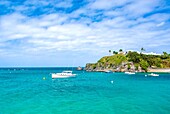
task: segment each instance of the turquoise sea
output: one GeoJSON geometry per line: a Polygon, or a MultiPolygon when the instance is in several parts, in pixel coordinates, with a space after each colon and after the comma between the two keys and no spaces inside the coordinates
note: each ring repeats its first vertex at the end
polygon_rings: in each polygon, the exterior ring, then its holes
{"type": "Polygon", "coordinates": [[[107,73],[93,72],[77,71],[71,68],[0,68],[0,114],[77,114],[130,114],[170,114],[170,74],[162,74],[158,77],[145,77],[143,73],[138,73],[134,75],[129,75],[122,73],[107,73]],[[72,71],[78,75],[74,78],[56,79],[51,79],[51,73],[64,71],[62,70],[74,70],[72,71]],[[43,80],[44,76],[47,79],[43,80]]]}

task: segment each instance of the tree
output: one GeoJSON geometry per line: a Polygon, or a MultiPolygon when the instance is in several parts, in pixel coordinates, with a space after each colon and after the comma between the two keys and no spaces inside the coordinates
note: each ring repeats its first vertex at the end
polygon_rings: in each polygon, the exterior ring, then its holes
{"type": "Polygon", "coordinates": [[[168,57],[169,56],[167,52],[163,52],[163,55],[161,55],[162,60],[163,59],[167,59],[168,57]]]}
{"type": "Polygon", "coordinates": [[[111,54],[111,50],[109,50],[110,55],[111,54]]]}
{"type": "Polygon", "coordinates": [[[119,48],[119,52],[122,52],[124,50],[120,49],[119,48]]]}
{"type": "Polygon", "coordinates": [[[142,59],[141,59],[139,65],[140,63],[141,68],[144,70],[145,70],[146,73],[147,71],[147,69],[149,66],[148,62],[142,59]]]}
{"type": "Polygon", "coordinates": [[[137,64],[135,64],[135,70],[138,70],[139,69],[139,65],[137,64]]]}
{"type": "Polygon", "coordinates": [[[113,52],[114,55],[118,54],[118,52],[114,51],[113,52]]]}
{"type": "Polygon", "coordinates": [[[168,55],[168,53],[167,52],[163,52],[163,55],[168,55]]]}
{"type": "Polygon", "coordinates": [[[136,52],[127,52],[129,53],[125,56],[128,57],[129,61],[131,61],[135,63],[139,63],[140,61],[140,54],[139,54],[136,52]]]}
{"type": "Polygon", "coordinates": [[[141,53],[145,51],[145,50],[142,46],[141,51],[141,53]]]}
{"type": "Polygon", "coordinates": [[[129,63],[128,66],[128,70],[132,68],[131,67],[129,63]]]}

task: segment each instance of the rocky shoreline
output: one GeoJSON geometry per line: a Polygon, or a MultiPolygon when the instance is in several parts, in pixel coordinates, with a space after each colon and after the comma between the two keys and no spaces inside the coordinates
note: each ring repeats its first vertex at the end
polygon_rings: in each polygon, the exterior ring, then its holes
{"type": "Polygon", "coordinates": [[[105,72],[109,71],[116,72],[155,72],[166,73],[170,73],[170,68],[154,68],[150,67],[146,70],[148,71],[143,70],[140,66],[134,66],[136,65],[132,62],[123,62],[121,65],[115,66],[114,65],[112,66],[107,65],[103,66],[100,65],[95,63],[87,63],[84,70],[88,71],[89,72],[105,72]]]}
{"type": "Polygon", "coordinates": [[[85,69],[87,71],[105,72],[107,71],[120,72],[170,72],[170,54],[168,54],[165,52],[161,55],[148,55],[136,52],[135,51],[133,52],[130,51],[125,53],[120,50],[119,53],[114,53],[113,55],[109,56],[105,56],[100,59],[95,63],[90,63],[86,64],[85,69]]]}
{"type": "Polygon", "coordinates": [[[91,72],[104,72],[108,71],[117,72],[145,72],[145,70],[141,70],[143,69],[139,66],[137,67],[132,63],[134,62],[124,62],[120,65],[116,66],[112,65],[114,66],[105,66],[95,65],[95,63],[93,64],[94,63],[90,63],[86,64],[85,70],[91,72]]]}
{"type": "MultiPolygon", "coordinates": [[[[109,71],[116,72],[140,72],[140,71],[135,71],[137,70],[133,71],[127,71],[129,70],[125,71],[121,71],[114,69],[101,69],[103,70],[99,69],[90,70],[88,69],[84,69],[88,72],[105,72],[109,71]]],[[[158,69],[149,68],[147,72],[151,72],[160,73],[170,73],[170,69],[162,69],[158,68],[158,69]]],[[[142,71],[141,70],[141,74],[143,72],[143,73],[146,71],[142,71]]]]}

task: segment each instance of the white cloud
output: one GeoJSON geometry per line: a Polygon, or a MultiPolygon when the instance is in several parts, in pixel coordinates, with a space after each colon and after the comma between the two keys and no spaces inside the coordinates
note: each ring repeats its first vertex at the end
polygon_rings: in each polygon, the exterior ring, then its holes
{"type": "Polygon", "coordinates": [[[161,4],[159,4],[160,2],[160,0],[136,0],[134,1],[130,4],[126,5],[123,9],[125,13],[126,12],[128,15],[136,17],[136,16],[140,16],[144,14],[148,13],[152,11],[161,4]]]}
{"type": "MultiPolygon", "coordinates": [[[[160,34],[162,34],[161,31],[147,31],[154,27],[155,23],[154,22],[140,23],[141,19],[139,22],[129,20],[123,17],[119,17],[112,19],[106,19],[100,22],[92,23],[88,27],[85,23],[80,23],[80,21],[74,23],[67,21],[68,19],[66,15],[62,16],[54,14],[47,15],[42,16],[39,18],[31,18],[18,14],[13,14],[12,15],[4,16],[1,20],[4,24],[1,24],[1,41],[5,42],[5,41],[18,39],[27,38],[27,42],[29,45],[24,44],[23,48],[32,48],[28,46],[33,45],[34,49],[35,47],[38,52],[38,49],[43,49],[68,50],[83,50],[85,47],[85,50],[108,49],[116,46],[123,47],[127,47],[123,45],[135,44],[139,41],[141,46],[144,45],[154,37],[160,34]],[[130,28],[129,27],[134,25],[134,27],[130,28]],[[66,24],[60,24],[64,22],[66,24]]],[[[134,48],[136,45],[130,47],[134,48]]]]}
{"type": "Polygon", "coordinates": [[[108,10],[104,12],[106,16],[122,16],[120,15],[126,16],[132,18],[136,18],[140,16],[142,16],[147,13],[151,12],[155,10],[155,8],[159,7],[161,3],[161,0],[97,0],[95,1],[90,3],[88,7],[86,7],[94,10],[108,10]]]}
{"type": "Polygon", "coordinates": [[[72,2],[70,1],[66,1],[68,2],[64,1],[63,1],[61,2],[60,2],[54,6],[62,8],[60,7],[64,8],[67,8],[72,7],[72,2]]]}
{"type": "Polygon", "coordinates": [[[165,23],[166,22],[162,22],[160,23],[155,26],[159,27],[164,25],[165,23]]]}
{"type": "Polygon", "coordinates": [[[130,0],[96,0],[90,4],[89,7],[93,9],[109,9],[120,6],[124,5],[132,1],[130,0]]]}
{"type": "MultiPolygon", "coordinates": [[[[140,49],[141,47],[150,48],[153,46],[156,48],[170,44],[169,36],[170,29],[169,27],[165,28],[161,28],[170,18],[168,14],[164,13],[160,13],[149,15],[146,17],[141,16],[152,11],[158,5],[159,1],[155,1],[153,4],[151,1],[138,1],[130,0],[132,1],[123,0],[119,1],[111,0],[107,2],[103,0],[92,2],[85,6],[69,14],[55,12],[57,13],[44,14],[40,16],[30,17],[20,13],[15,12],[7,15],[1,16],[0,21],[0,52],[6,54],[21,55],[43,55],[47,52],[49,56],[57,53],[66,52],[71,53],[75,51],[78,53],[94,54],[99,54],[99,52],[104,55],[111,49],[118,50],[119,48],[128,49],[140,49]],[[96,9],[102,9],[102,11],[96,11],[96,9]],[[119,8],[115,8],[118,6],[123,6],[119,8]],[[99,20],[94,20],[99,18],[99,20]]],[[[43,5],[48,5],[49,3],[44,2],[43,5]]],[[[24,9],[24,7],[20,7],[20,9],[24,9]]],[[[158,49],[158,52],[163,50],[158,49]]]]}
{"type": "Polygon", "coordinates": [[[67,8],[72,7],[72,0],[62,1],[56,1],[42,0],[37,0],[39,1],[35,0],[27,0],[27,2],[26,0],[24,4],[27,6],[34,5],[32,6],[40,7],[49,6],[49,5],[54,7],[63,8],[67,8]]]}
{"type": "Polygon", "coordinates": [[[0,0],[0,5],[4,5],[9,6],[10,4],[10,2],[5,0],[1,1],[0,0]]]}

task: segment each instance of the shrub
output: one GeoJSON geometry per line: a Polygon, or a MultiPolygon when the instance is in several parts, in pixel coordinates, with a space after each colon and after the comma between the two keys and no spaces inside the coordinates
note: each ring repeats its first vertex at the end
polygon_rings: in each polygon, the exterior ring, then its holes
{"type": "Polygon", "coordinates": [[[149,66],[148,62],[142,59],[141,59],[139,65],[140,63],[141,68],[144,70],[145,70],[146,73],[147,71],[147,69],[149,66]]]}
{"type": "Polygon", "coordinates": [[[131,67],[129,63],[128,66],[128,70],[132,68],[131,67]]]}
{"type": "Polygon", "coordinates": [[[139,65],[137,64],[135,64],[135,70],[138,70],[139,69],[139,65]]]}

